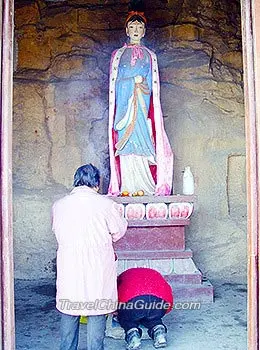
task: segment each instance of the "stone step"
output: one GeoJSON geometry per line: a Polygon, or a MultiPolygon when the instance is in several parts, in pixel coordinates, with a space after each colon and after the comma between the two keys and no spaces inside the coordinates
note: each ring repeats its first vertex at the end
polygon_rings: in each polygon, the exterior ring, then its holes
{"type": "Polygon", "coordinates": [[[192,307],[196,307],[191,303],[212,303],[214,300],[213,285],[207,280],[203,280],[201,284],[181,284],[175,283],[170,280],[166,277],[171,285],[173,290],[174,299],[175,307],[178,307],[183,310],[188,309],[192,309],[192,307]],[[178,306],[177,303],[181,303],[178,306]]]}
{"type": "Polygon", "coordinates": [[[130,260],[139,260],[152,259],[150,260],[159,259],[166,259],[177,258],[181,259],[186,258],[191,258],[193,254],[191,250],[190,249],[182,250],[160,250],[162,251],[156,250],[120,250],[116,249],[116,253],[120,261],[125,259],[130,260]]]}
{"type": "Polygon", "coordinates": [[[118,274],[130,268],[139,267],[146,267],[154,269],[161,273],[166,278],[172,283],[181,284],[201,284],[202,280],[202,275],[200,271],[199,271],[191,258],[177,259],[179,258],[172,258],[168,259],[119,259],[118,264],[118,274]]]}
{"type": "Polygon", "coordinates": [[[164,277],[170,282],[168,283],[183,284],[201,284],[202,278],[202,276],[200,272],[196,272],[198,273],[188,274],[180,274],[174,273],[170,275],[165,275],[164,277]]]}

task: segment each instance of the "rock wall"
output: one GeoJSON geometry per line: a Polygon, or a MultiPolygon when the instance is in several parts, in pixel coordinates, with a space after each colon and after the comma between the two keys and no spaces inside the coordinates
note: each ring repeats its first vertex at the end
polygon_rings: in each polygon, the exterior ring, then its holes
{"type": "MultiPolygon", "coordinates": [[[[109,177],[108,136],[108,77],[110,54],[125,42],[124,22],[127,12],[128,1],[73,0],[69,1],[34,1],[26,0],[15,3],[14,131],[13,151],[14,197],[15,276],[19,278],[39,278],[54,274],[56,244],[51,229],[50,209],[53,201],[70,191],[75,168],[87,162],[92,162],[103,171],[102,188],[106,193],[109,177]]],[[[157,53],[161,80],[161,98],[166,130],[175,154],[174,177],[175,193],[182,193],[182,172],[185,166],[190,165],[195,177],[196,206],[187,235],[187,246],[193,250],[195,262],[208,278],[246,282],[246,201],[244,107],[243,103],[240,4],[238,0],[156,0],[147,2],[146,14],[148,19],[148,25],[145,44],[157,53]]]]}

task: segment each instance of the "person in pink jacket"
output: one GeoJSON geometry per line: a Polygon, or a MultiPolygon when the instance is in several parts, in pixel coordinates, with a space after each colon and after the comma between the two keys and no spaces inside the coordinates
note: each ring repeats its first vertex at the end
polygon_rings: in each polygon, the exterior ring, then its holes
{"type": "Polygon", "coordinates": [[[100,174],[98,169],[90,163],[78,168],[74,176],[74,189],[67,195],[54,203],[52,209],[52,227],[58,243],[57,256],[56,307],[61,313],[61,337],[60,350],[76,350],[78,346],[80,315],[88,316],[86,345],[88,350],[104,350],[104,342],[106,319],[105,315],[116,310],[117,306],[117,264],[112,243],[117,241],[125,234],[127,227],[127,221],[121,217],[116,208],[116,203],[111,199],[98,193],[100,182],[100,174]]]}

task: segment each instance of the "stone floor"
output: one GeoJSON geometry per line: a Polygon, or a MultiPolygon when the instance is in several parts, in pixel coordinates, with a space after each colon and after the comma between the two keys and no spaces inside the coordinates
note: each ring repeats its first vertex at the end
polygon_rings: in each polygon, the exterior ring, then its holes
{"type": "MultiPolygon", "coordinates": [[[[190,309],[186,309],[188,304],[178,305],[180,309],[174,310],[163,319],[168,328],[168,349],[175,350],[225,350],[229,349],[236,350],[247,350],[246,303],[246,285],[242,284],[236,284],[213,281],[215,293],[215,299],[214,303],[201,305],[199,310],[198,306],[190,305],[190,309]]],[[[37,350],[59,350],[59,316],[55,309],[55,282],[52,280],[36,280],[32,281],[24,280],[17,280],[15,284],[16,316],[16,349],[24,350],[28,349],[37,350]]],[[[123,339],[115,339],[110,337],[106,337],[105,342],[105,350],[125,349],[125,343],[123,339]]],[[[86,325],[81,324],[79,350],[85,350],[84,343],[84,334],[86,331],[86,325]]],[[[153,349],[152,342],[150,339],[143,339],[142,344],[143,350],[153,349]]]]}

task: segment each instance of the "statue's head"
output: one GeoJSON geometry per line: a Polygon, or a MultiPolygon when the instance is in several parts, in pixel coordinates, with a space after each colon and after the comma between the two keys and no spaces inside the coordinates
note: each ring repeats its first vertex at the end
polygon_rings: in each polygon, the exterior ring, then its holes
{"type": "Polygon", "coordinates": [[[147,21],[145,17],[143,12],[134,11],[130,11],[132,12],[129,12],[128,16],[125,22],[126,32],[127,36],[129,36],[132,43],[139,43],[142,38],[144,37],[146,29],[146,25],[147,21]]]}
{"type": "Polygon", "coordinates": [[[125,27],[127,27],[127,24],[130,22],[137,21],[141,23],[144,23],[145,27],[147,23],[147,20],[144,14],[144,12],[136,11],[130,11],[128,14],[128,15],[125,21],[125,27]]]}

